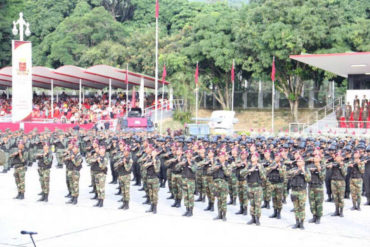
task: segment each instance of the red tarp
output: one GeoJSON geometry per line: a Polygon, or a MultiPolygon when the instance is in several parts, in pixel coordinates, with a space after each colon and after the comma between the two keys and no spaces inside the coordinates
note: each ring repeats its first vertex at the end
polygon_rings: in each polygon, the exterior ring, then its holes
{"type": "Polygon", "coordinates": [[[10,129],[10,131],[18,131],[20,128],[20,124],[18,123],[0,123],[0,130],[4,132],[6,129],[10,129]]]}

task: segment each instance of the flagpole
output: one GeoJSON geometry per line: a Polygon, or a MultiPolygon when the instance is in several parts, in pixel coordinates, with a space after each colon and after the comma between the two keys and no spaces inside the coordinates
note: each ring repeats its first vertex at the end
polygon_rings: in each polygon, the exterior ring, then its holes
{"type": "Polygon", "coordinates": [[[160,129],[160,133],[162,136],[162,132],[163,118],[163,112],[164,96],[164,82],[162,77],[162,93],[161,108],[161,120],[160,129]]]}
{"type": "MultiPolygon", "coordinates": [[[[232,112],[234,109],[234,76],[233,74],[232,87],[232,112]]],[[[232,73],[234,73],[235,68],[234,67],[234,62],[235,62],[233,58],[233,63],[232,67],[233,65],[233,69],[232,73]]]]}
{"type": "Polygon", "coordinates": [[[126,78],[127,76],[126,81],[126,116],[128,116],[128,102],[129,98],[128,93],[128,63],[127,63],[126,78]]]}
{"type": "Polygon", "coordinates": [[[159,7],[158,4],[158,0],[156,2],[156,35],[155,54],[155,121],[154,119],[155,124],[158,124],[158,118],[157,114],[158,106],[158,17],[159,19],[158,12],[159,7]]]}
{"type": "Polygon", "coordinates": [[[273,65],[272,74],[271,78],[273,83],[272,88],[272,116],[271,125],[272,135],[274,132],[274,112],[275,96],[275,57],[273,57],[273,65]]]}
{"type": "MultiPolygon", "coordinates": [[[[196,92],[196,125],[198,125],[198,81],[196,84],[196,90],[195,88],[196,92]]],[[[197,64],[197,68],[199,71],[198,66],[198,61],[197,64]]]]}

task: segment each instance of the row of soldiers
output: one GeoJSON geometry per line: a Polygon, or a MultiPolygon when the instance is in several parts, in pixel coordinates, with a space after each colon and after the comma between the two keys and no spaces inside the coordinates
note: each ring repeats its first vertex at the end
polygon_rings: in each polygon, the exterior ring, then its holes
{"type": "Polygon", "coordinates": [[[304,228],[306,198],[308,193],[312,218],[310,222],[319,224],[322,216],[325,183],[329,201],[334,200],[336,209],[333,215],[343,217],[344,199],[347,187],[351,195],[354,210],[360,210],[363,189],[370,205],[370,169],[369,158],[370,147],[365,140],[343,139],[283,138],[274,138],[238,136],[232,138],[217,136],[210,138],[161,137],[154,134],[141,133],[134,135],[130,133],[99,132],[82,130],[78,132],[71,131],[64,133],[32,133],[28,135],[21,133],[9,133],[3,137],[2,148],[13,137],[19,142],[16,153],[10,152],[8,160],[14,168],[14,174],[18,190],[17,199],[24,199],[24,179],[27,166],[37,160],[42,191],[40,201],[48,201],[50,170],[53,160],[53,151],[56,155],[57,167],[66,167],[66,182],[68,190],[68,203],[77,204],[79,193],[79,178],[84,158],[90,168],[92,193],[97,201],[96,207],[102,207],[105,197],[105,182],[108,171],[112,172],[112,184],[119,183],[118,194],[122,195],[122,209],[129,209],[130,185],[132,173],[136,185],[143,185],[140,190],[145,191],[147,199],[144,203],[150,205],[148,212],[157,213],[158,191],[168,182],[170,199],[174,199],[173,207],[181,207],[182,199],[186,208],[185,216],[193,216],[194,195],[200,195],[196,201],[203,202],[208,198],[207,210],[213,211],[216,198],[218,213],[216,218],[226,221],[227,197],[230,196],[229,204],[235,204],[239,199],[240,209],[238,214],[247,215],[249,207],[252,218],[248,223],[260,225],[261,208],[269,208],[272,200],[273,212],[271,218],[280,219],[283,206],[289,193],[293,202],[296,221],[295,228],[304,228]],[[33,146],[25,144],[42,140],[41,148],[38,146],[31,156],[33,146]]]}

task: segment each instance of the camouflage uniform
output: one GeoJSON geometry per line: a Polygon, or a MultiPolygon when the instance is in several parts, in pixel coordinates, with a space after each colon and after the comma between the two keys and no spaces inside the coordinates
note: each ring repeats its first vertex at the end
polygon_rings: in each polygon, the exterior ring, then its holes
{"type": "Polygon", "coordinates": [[[12,165],[14,168],[14,175],[17,188],[19,194],[17,195],[21,195],[20,194],[24,196],[25,190],[25,180],[26,166],[26,162],[23,155],[24,153],[24,151],[20,151],[20,152],[22,156],[21,158],[19,154],[12,155],[12,165]]]}
{"type": "Polygon", "coordinates": [[[334,165],[333,169],[331,167],[332,172],[331,181],[331,188],[333,197],[336,207],[340,211],[342,211],[344,206],[345,183],[345,178],[347,174],[347,166],[345,163],[344,165],[340,167],[337,163],[333,163],[334,165]]]}
{"type": "Polygon", "coordinates": [[[250,213],[254,222],[251,223],[254,223],[259,220],[261,213],[262,188],[262,181],[267,179],[266,178],[266,173],[264,167],[263,169],[263,165],[258,163],[256,166],[255,170],[249,170],[251,169],[255,169],[249,166],[244,168],[241,172],[241,176],[245,176],[247,181],[248,187],[248,198],[250,202],[250,213]]]}
{"type": "Polygon", "coordinates": [[[61,167],[63,164],[63,154],[65,150],[67,145],[66,140],[67,139],[57,139],[54,143],[54,144],[56,155],[58,166],[59,167],[61,167]]]}
{"type": "Polygon", "coordinates": [[[148,211],[151,212],[156,213],[158,201],[159,183],[159,175],[161,163],[158,157],[156,157],[154,162],[150,156],[150,161],[148,160],[144,167],[145,167],[146,174],[147,176],[147,180],[148,194],[151,205],[151,210],[148,211]]]}
{"type": "Polygon", "coordinates": [[[362,191],[363,181],[362,177],[365,171],[365,163],[364,161],[360,161],[360,162],[353,165],[350,176],[351,177],[350,184],[350,189],[352,200],[354,207],[354,209],[360,209],[361,199],[361,195],[362,191]]]}
{"type": "Polygon", "coordinates": [[[39,172],[41,188],[44,195],[48,195],[49,193],[50,172],[50,167],[51,169],[53,159],[53,155],[51,151],[49,151],[46,155],[42,154],[38,156],[39,163],[39,167],[38,172],[39,172]]]}
{"type": "Polygon", "coordinates": [[[240,206],[240,211],[236,214],[242,214],[246,215],[247,214],[248,204],[248,195],[247,184],[245,176],[241,176],[240,172],[246,167],[247,163],[247,161],[238,160],[238,161],[234,163],[234,166],[236,166],[236,170],[235,170],[237,181],[237,187],[239,200],[240,206]]]}
{"type": "Polygon", "coordinates": [[[175,200],[176,201],[180,201],[181,204],[182,196],[182,178],[181,171],[182,173],[181,166],[178,166],[178,165],[181,161],[179,163],[177,159],[177,164],[173,167],[172,172],[172,177],[171,175],[173,193],[175,200]]]}
{"type": "Polygon", "coordinates": [[[203,172],[202,181],[203,185],[202,185],[204,192],[207,196],[209,204],[209,210],[212,208],[215,200],[214,189],[214,182],[213,177],[210,171],[211,163],[209,162],[211,162],[207,157],[206,159],[198,164],[198,167],[202,167],[203,172]]]}
{"type": "Polygon", "coordinates": [[[184,204],[187,209],[187,211],[184,216],[191,216],[194,205],[194,200],[195,182],[197,167],[194,161],[191,161],[190,164],[187,160],[183,160],[185,164],[179,169],[181,169],[182,181],[183,182],[182,187],[183,192],[184,196],[184,204]],[[189,215],[190,213],[191,211],[191,215],[189,215]]]}
{"type": "Polygon", "coordinates": [[[11,159],[9,158],[10,152],[10,147],[11,147],[9,142],[7,141],[6,143],[2,143],[1,147],[0,147],[4,152],[5,157],[5,161],[3,167],[3,171],[6,172],[10,169],[11,163],[11,159]]]}
{"type": "Polygon", "coordinates": [[[289,175],[291,178],[291,186],[292,190],[291,195],[291,199],[293,203],[296,221],[303,225],[303,224],[305,217],[305,206],[307,194],[306,187],[307,187],[307,183],[311,180],[311,173],[306,170],[303,174],[301,170],[294,169],[289,171],[289,175]]]}
{"type": "Polygon", "coordinates": [[[321,168],[320,172],[315,168],[310,169],[311,175],[311,180],[309,183],[309,198],[310,210],[314,218],[312,221],[313,222],[319,221],[316,223],[319,223],[323,213],[323,205],[324,195],[323,184],[325,180],[326,176],[326,171],[324,166],[321,166],[321,168]]]}
{"type": "MultiPolygon", "coordinates": [[[[230,196],[230,203],[228,204],[236,204],[236,199],[238,195],[238,186],[237,182],[236,171],[235,169],[231,169],[230,174],[230,175],[227,180],[228,184],[228,188],[230,196]]],[[[235,162],[238,162],[239,158],[233,158],[237,161],[235,162]]]]}
{"type": "Polygon", "coordinates": [[[108,157],[104,156],[105,157],[99,156],[97,162],[98,162],[98,166],[99,168],[95,176],[96,191],[98,196],[99,201],[100,200],[104,200],[105,198],[105,183],[107,171],[109,163],[108,157]]]}
{"type": "Polygon", "coordinates": [[[273,205],[274,210],[274,214],[273,217],[279,216],[277,217],[280,218],[280,213],[282,209],[282,205],[284,194],[284,181],[286,181],[286,170],[285,166],[281,164],[280,168],[278,167],[275,168],[276,164],[275,161],[272,165],[266,168],[267,176],[268,186],[267,188],[268,194],[271,194],[273,205]]]}
{"type": "Polygon", "coordinates": [[[124,156],[120,159],[125,159],[125,162],[120,160],[114,164],[114,167],[118,173],[118,178],[124,202],[128,203],[130,199],[130,189],[131,173],[133,162],[133,160],[129,157],[124,157],[124,156]]]}
{"type": "Polygon", "coordinates": [[[75,154],[71,153],[69,157],[70,161],[70,162],[67,168],[68,172],[69,182],[69,188],[71,189],[71,193],[72,197],[73,198],[77,199],[79,195],[79,187],[80,171],[82,167],[83,158],[82,158],[81,154],[75,154]]]}

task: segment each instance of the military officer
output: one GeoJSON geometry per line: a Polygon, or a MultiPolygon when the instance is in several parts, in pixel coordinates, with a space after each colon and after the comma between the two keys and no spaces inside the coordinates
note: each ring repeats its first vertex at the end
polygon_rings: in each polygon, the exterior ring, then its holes
{"type": "Polygon", "coordinates": [[[39,174],[42,193],[42,197],[37,201],[41,201],[48,202],[49,189],[50,175],[50,169],[52,165],[53,157],[51,150],[49,150],[49,145],[48,143],[44,143],[43,152],[39,154],[35,155],[38,161],[38,172],[39,174]]]}
{"type": "Polygon", "coordinates": [[[323,186],[325,179],[325,175],[326,171],[325,166],[322,165],[322,160],[319,154],[315,154],[313,161],[313,166],[309,167],[309,170],[311,174],[311,180],[309,183],[309,198],[310,210],[313,216],[309,223],[313,223],[320,224],[320,220],[322,216],[323,212],[323,207],[324,193],[323,186]]]}
{"type": "Polygon", "coordinates": [[[143,166],[146,171],[147,181],[148,190],[149,194],[148,194],[151,206],[149,210],[145,211],[147,212],[151,212],[154,214],[158,213],[157,212],[158,197],[159,187],[159,178],[160,166],[161,166],[159,158],[157,155],[159,154],[159,150],[153,149],[155,148],[149,148],[153,150],[149,153],[149,158],[143,166]]]}
{"type": "Polygon", "coordinates": [[[16,199],[24,200],[25,188],[25,176],[27,168],[26,167],[26,162],[24,154],[24,146],[22,141],[21,140],[18,144],[18,150],[9,156],[12,158],[12,167],[14,167],[14,173],[15,181],[17,186],[18,194],[15,198],[16,199]]]}
{"type": "Polygon", "coordinates": [[[350,177],[350,189],[352,200],[353,205],[352,210],[360,210],[361,200],[361,195],[362,191],[363,181],[362,177],[365,171],[365,162],[360,159],[360,152],[356,151],[353,156],[353,161],[350,161],[348,166],[351,168],[350,177]]]}
{"type": "Polygon", "coordinates": [[[118,154],[119,157],[114,165],[114,167],[116,170],[118,174],[118,180],[121,188],[121,192],[123,197],[123,205],[118,209],[122,209],[125,210],[129,209],[130,193],[130,186],[131,174],[133,162],[132,158],[130,155],[131,148],[128,146],[124,146],[124,142],[120,142],[119,147],[120,147],[120,151],[118,154]]]}
{"type": "Polygon", "coordinates": [[[78,201],[79,193],[79,189],[80,171],[82,167],[83,158],[81,154],[79,153],[79,149],[78,145],[74,144],[72,151],[66,159],[70,162],[67,165],[68,172],[70,177],[69,184],[70,182],[71,194],[71,200],[66,203],[76,205],[78,201]]]}

